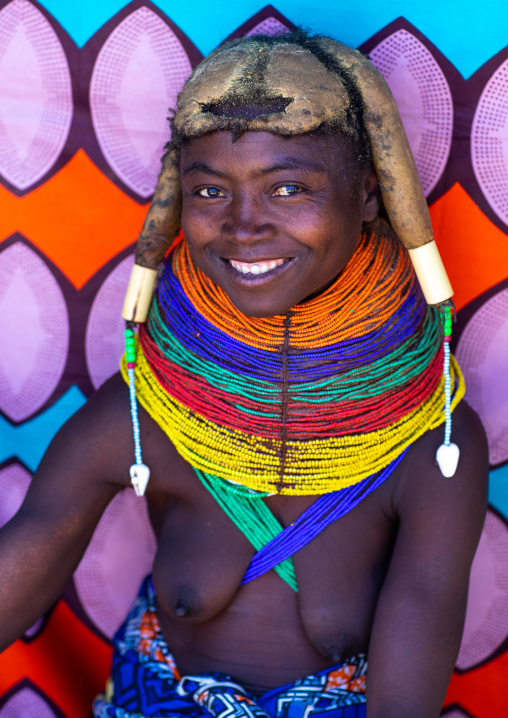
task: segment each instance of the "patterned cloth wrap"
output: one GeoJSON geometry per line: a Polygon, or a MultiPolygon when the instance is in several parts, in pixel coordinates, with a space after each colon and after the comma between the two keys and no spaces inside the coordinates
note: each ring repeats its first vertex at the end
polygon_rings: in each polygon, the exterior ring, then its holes
{"type": "Polygon", "coordinates": [[[365,718],[366,656],[360,655],[338,666],[333,667],[268,692],[256,700],[225,674],[211,673],[181,678],[172,655],[161,632],[156,613],[156,601],[151,576],[142,583],[138,597],[125,622],[115,635],[112,673],[104,694],[97,698],[93,707],[93,715],[97,718],[143,718],[147,717],[230,718],[303,718],[325,714],[327,718],[365,718]]]}

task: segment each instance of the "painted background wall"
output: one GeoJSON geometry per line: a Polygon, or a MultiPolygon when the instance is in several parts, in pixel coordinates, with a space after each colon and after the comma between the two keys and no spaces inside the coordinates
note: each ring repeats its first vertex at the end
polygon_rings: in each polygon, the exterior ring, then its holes
{"type": "MultiPolygon", "coordinates": [[[[489,514],[473,569],[465,636],[444,709],[449,718],[502,718],[508,714],[508,464],[508,4],[500,0],[427,2],[364,0],[353,7],[338,0],[280,0],[274,8],[257,1],[160,0],[157,4],[143,1],[0,0],[0,523],[7,521],[19,505],[42,454],[57,429],[117,367],[122,345],[120,309],[135,240],[155,183],[161,149],[168,137],[165,115],[194,64],[227,37],[301,24],[368,52],[389,83],[398,101],[431,209],[436,236],[454,286],[459,313],[454,347],[468,380],[467,398],[480,414],[488,432],[492,470],[489,514]]],[[[104,516],[83,561],[59,603],[16,644],[0,656],[0,718],[86,718],[92,699],[106,680],[110,655],[109,639],[122,619],[153,556],[154,542],[144,507],[128,489],[116,498],[104,516]]]]}

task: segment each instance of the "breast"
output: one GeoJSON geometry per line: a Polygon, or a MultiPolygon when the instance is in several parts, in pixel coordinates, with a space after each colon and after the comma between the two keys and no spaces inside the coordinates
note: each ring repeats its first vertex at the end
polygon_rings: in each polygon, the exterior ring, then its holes
{"type": "Polygon", "coordinates": [[[205,495],[199,499],[175,501],[164,518],[158,537],[158,548],[153,569],[153,579],[158,598],[159,609],[177,620],[203,623],[212,619],[223,611],[237,591],[254,552],[251,545],[210,496],[205,495]]]}
{"type": "Polygon", "coordinates": [[[396,533],[396,524],[387,518],[380,509],[379,497],[372,496],[350,513],[325,529],[318,537],[303,548],[293,558],[298,581],[300,614],[304,632],[310,642],[319,653],[335,663],[367,650],[376,607],[389,564],[396,533]]]}
{"type": "MultiPolygon", "coordinates": [[[[197,478],[188,464],[171,496],[156,500],[151,513],[156,520],[158,548],[153,570],[153,579],[158,601],[159,615],[167,641],[182,667],[189,671],[226,670],[229,655],[239,655],[242,645],[248,646],[250,675],[257,672],[260,684],[266,685],[269,677],[260,668],[268,663],[276,676],[283,678],[276,666],[287,666],[288,655],[292,655],[291,670],[294,679],[339,662],[344,658],[366,650],[376,604],[388,564],[395,533],[394,524],[385,518],[380,494],[375,492],[349,514],[330,526],[293,557],[299,590],[297,595],[272,571],[244,586],[240,585],[254,552],[252,545],[236,527],[197,478]]],[[[311,497],[273,497],[267,503],[283,526],[293,522],[315,498],[311,497]]]]}

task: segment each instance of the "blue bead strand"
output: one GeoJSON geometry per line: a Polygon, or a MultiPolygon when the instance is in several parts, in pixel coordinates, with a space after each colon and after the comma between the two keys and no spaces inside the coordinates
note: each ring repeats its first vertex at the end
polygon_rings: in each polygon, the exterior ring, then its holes
{"type": "Polygon", "coordinates": [[[451,410],[450,406],[451,402],[451,390],[450,367],[450,349],[449,342],[445,340],[443,343],[444,345],[444,365],[443,369],[444,375],[445,403],[445,433],[444,444],[448,446],[450,444],[452,424],[451,410]]]}
{"type": "Polygon", "coordinates": [[[128,368],[130,404],[130,408],[132,421],[134,444],[134,451],[136,462],[139,465],[143,463],[142,458],[138,412],[135,383],[135,368],[128,368]]]}

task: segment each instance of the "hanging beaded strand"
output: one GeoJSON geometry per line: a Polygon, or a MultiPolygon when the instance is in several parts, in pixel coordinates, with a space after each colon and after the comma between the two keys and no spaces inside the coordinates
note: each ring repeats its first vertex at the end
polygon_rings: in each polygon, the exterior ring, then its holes
{"type": "Polygon", "coordinates": [[[124,334],[125,338],[125,350],[127,371],[129,384],[130,408],[132,421],[134,444],[134,451],[136,463],[130,467],[131,482],[137,496],[143,496],[150,477],[150,470],[142,461],[139,421],[135,381],[135,371],[137,358],[136,347],[136,339],[132,322],[127,322],[124,334]]]}
{"type": "Polygon", "coordinates": [[[450,408],[451,392],[450,367],[450,345],[452,326],[451,307],[444,307],[444,336],[443,340],[444,358],[444,365],[443,369],[444,375],[445,407],[445,437],[444,444],[448,446],[450,444],[451,432],[451,412],[450,408]]]}
{"type": "Polygon", "coordinates": [[[450,365],[450,345],[452,329],[453,313],[453,308],[449,305],[445,305],[440,308],[443,328],[443,345],[444,355],[443,366],[444,382],[445,404],[444,410],[445,414],[445,421],[444,442],[439,448],[436,454],[436,460],[444,477],[451,477],[455,474],[460,454],[460,451],[457,445],[451,442],[452,417],[451,416],[451,388],[450,365]]]}

